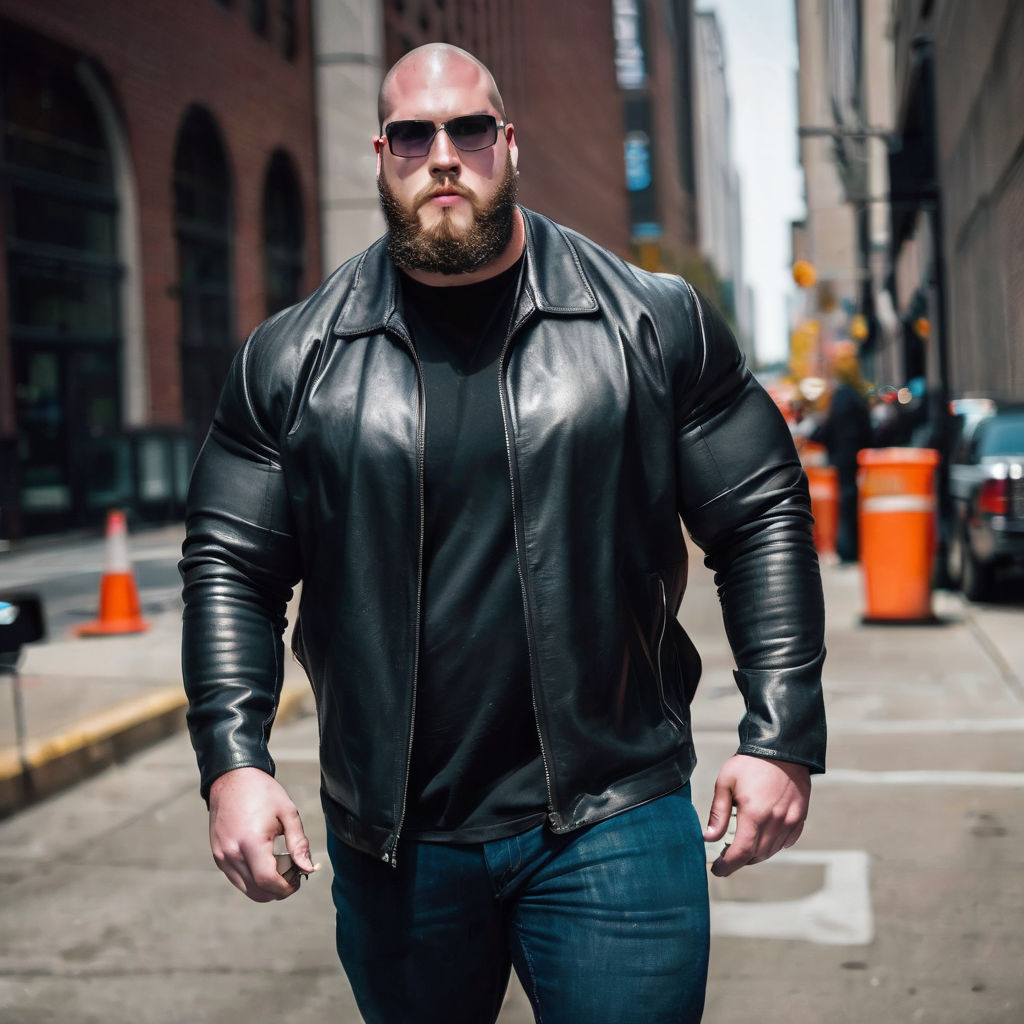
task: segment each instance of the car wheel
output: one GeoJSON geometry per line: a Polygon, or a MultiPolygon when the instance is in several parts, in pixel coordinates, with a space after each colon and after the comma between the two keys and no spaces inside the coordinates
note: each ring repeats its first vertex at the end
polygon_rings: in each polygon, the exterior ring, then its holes
{"type": "Polygon", "coordinates": [[[961,532],[959,539],[959,544],[961,551],[961,563],[960,586],[965,597],[972,601],[978,601],[983,600],[991,589],[992,577],[991,567],[979,561],[972,551],[965,532],[961,532]]]}
{"type": "Polygon", "coordinates": [[[952,589],[960,589],[962,584],[965,543],[960,530],[955,528],[952,532],[946,551],[946,571],[949,584],[952,589]]]}

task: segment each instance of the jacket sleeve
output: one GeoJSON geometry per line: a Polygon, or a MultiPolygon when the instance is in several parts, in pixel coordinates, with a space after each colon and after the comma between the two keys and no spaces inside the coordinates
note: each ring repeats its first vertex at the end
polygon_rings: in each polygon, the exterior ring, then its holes
{"type": "Polygon", "coordinates": [[[824,657],[824,604],[817,556],[812,539],[812,520],[807,482],[787,425],[774,403],[751,374],[730,331],[711,305],[687,284],[690,326],[697,341],[691,360],[681,360],[674,368],[678,505],[688,532],[705,553],[705,563],[714,571],[726,630],[736,663],[735,677],[747,708],[739,726],[740,753],[805,764],[814,772],[824,772],[826,732],[821,676],[824,657]]]}
{"type": "Polygon", "coordinates": [[[232,364],[210,432],[193,469],[186,510],[186,532],[180,569],[183,581],[183,677],[189,703],[187,722],[200,769],[202,796],[207,800],[211,784],[219,775],[238,767],[255,766],[273,775],[274,764],[266,748],[283,680],[283,635],[286,607],[299,576],[299,560],[288,511],[286,489],[277,447],[278,430],[271,425],[264,396],[267,367],[262,365],[249,340],[232,364]]]}

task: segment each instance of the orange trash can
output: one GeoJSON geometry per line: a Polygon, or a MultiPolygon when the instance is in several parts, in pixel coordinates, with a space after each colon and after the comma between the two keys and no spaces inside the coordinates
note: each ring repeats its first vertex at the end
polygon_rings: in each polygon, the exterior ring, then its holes
{"type": "Polygon", "coordinates": [[[931,582],[936,543],[936,503],[934,479],[940,456],[937,450],[920,448],[864,449],[858,453],[858,514],[860,558],[866,603],[865,621],[932,622],[934,618],[931,607],[931,582]]]}
{"type": "Polygon", "coordinates": [[[820,555],[834,555],[836,551],[836,543],[838,535],[839,505],[839,491],[838,470],[833,466],[805,465],[805,470],[808,480],[812,514],[814,519],[813,532],[813,540],[815,548],[820,555]]]}

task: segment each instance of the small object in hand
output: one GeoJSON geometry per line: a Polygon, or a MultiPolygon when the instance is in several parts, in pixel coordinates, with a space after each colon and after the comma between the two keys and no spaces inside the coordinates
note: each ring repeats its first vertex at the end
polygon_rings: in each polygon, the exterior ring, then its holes
{"type": "MultiPolygon", "coordinates": [[[[299,884],[300,878],[308,878],[312,872],[305,871],[299,868],[288,853],[275,854],[276,863],[278,872],[288,881],[292,884],[299,884]]],[[[316,862],[313,867],[313,872],[319,871],[321,866],[319,862],[316,862]]]]}

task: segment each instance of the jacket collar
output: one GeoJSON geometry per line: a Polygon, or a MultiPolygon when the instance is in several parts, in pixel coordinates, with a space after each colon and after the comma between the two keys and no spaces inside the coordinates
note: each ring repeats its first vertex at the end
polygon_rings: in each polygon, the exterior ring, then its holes
{"type": "MultiPolygon", "coordinates": [[[[576,249],[563,229],[547,218],[521,207],[526,227],[526,257],[525,280],[519,295],[515,323],[520,324],[536,311],[551,315],[595,314],[599,308],[595,294],[583,271],[576,249]]],[[[335,320],[333,330],[336,335],[353,337],[391,328],[407,336],[398,305],[398,274],[386,251],[386,236],[379,239],[358,257],[352,281],[343,306],[335,320]]]]}

